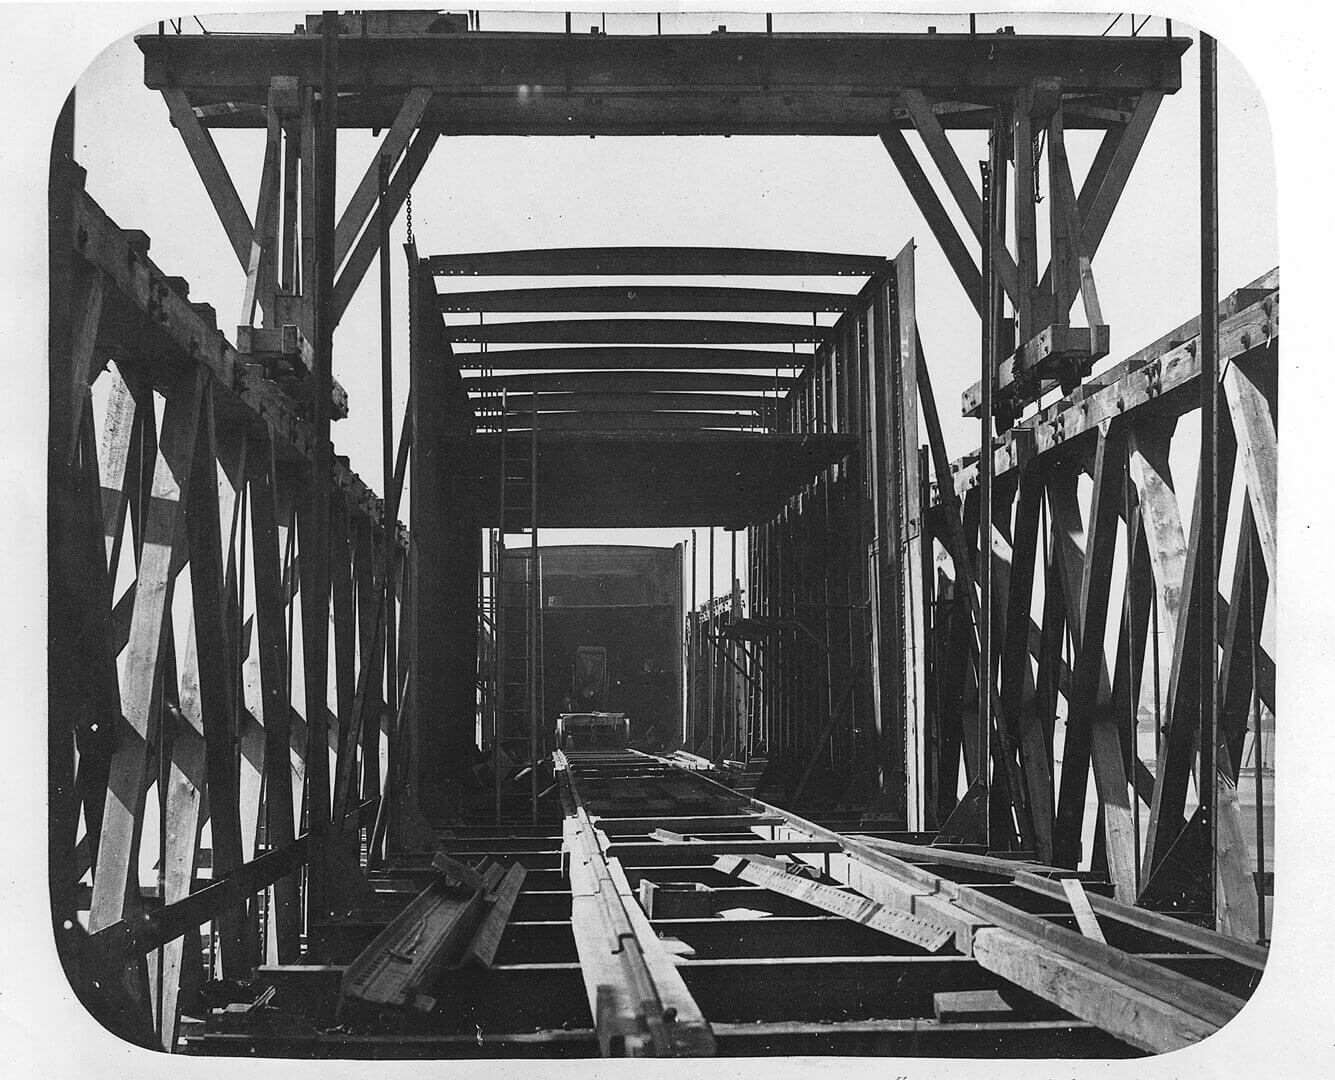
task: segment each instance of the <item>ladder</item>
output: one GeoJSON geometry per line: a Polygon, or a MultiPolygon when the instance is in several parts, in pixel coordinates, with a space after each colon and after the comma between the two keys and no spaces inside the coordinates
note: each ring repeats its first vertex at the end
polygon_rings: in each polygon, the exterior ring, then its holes
{"type": "Polygon", "coordinates": [[[507,760],[524,760],[527,766],[532,823],[538,823],[538,766],[543,750],[542,725],[543,705],[541,571],[538,550],[537,509],[537,395],[533,396],[533,418],[527,454],[510,454],[507,398],[502,390],[499,413],[500,448],[499,523],[493,553],[493,579],[495,643],[495,699],[493,728],[494,790],[497,824],[501,822],[503,807],[503,774],[507,760]],[[527,536],[528,545],[511,549],[506,547],[506,534],[527,536]]]}

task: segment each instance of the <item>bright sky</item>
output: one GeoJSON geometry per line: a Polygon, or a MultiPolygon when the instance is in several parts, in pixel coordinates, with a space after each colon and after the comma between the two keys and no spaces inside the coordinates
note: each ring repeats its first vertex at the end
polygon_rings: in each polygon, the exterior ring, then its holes
{"type": "MultiPolygon", "coordinates": [[[[414,189],[413,214],[418,250],[424,254],[530,247],[679,244],[794,248],[892,255],[916,237],[918,318],[952,457],[977,446],[978,425],[958,416],[958,393],[977,377],[977,318],[877,139],[852,137],[494,138],[443,138],[414,189]]],[[[240,310],[243,277],[159,94],[142,86],[142,55],[128,37],[110,46],[78,83],[77,158],[88,169],[88,190],[120,225],[148,232],[157,265],[191,280],[192,299],[212,302],[230,339],[240,310]]],[[[1093,266],[1106,319],[1113,329],[1111,363],[1187,319],[1198,305],[1198,59],[1195,47],[1183,58],[1183,89],[1164,102],[1093,266]]],[[[1228,292],[1278,264],[1273,157],[1266,114],[1257,90],[1226,48],[1220,58],[1221,291],[1228,292]]],[[[373,268],[335,336],[335,375],[348,390],[352,415],[334,426],[335,444],[374,489],[381,490],[378,302],[373,268]]],[[[967,30],[967,16],[775,15],[774,29],[967,30]]],[[[263,145],[262,131],[221,132],[215,136],[245,204],[254,205],[263,145]]],[[[405,272],[399,246],[406,232],[402,214],[393,229],[396,428],[407,389],[405,272]]],[[[1018,32],[1099,33],[1110,16],[980,15],[980,30],[1013,24],[1018,32]]],[[[374,153],[376,142],[366,131],[339,132],[339,200],[346,199],[374,153]]],[[[706,32],[723,23],[735,31],[765,28],[762,13],[664,15],[664,32],[706,32]]],[[[289,32],[299,15],[254,13],[246,16],[203,16],[207,29],[289,32]]],[[[543,541],[676,543],[682,530],[644,530],[633,533],[543,533],[543,541]]],[[[1071,132],[1068,139],[1077,185],[1096,147],[1097,133],[1071,132]]],[[[549,28],[534,18],[484,10],[483,29],[549,28]]],[[[607,32],[653,32],[654,15],[608,14],[607,32]]],[[[951,135],[971,175],[986,149],[982,134],[951,135]]],[[[725,589],[729,544],[720,536],[717,578],[725,589]]],[[[1164,20],[1154,17],[1141,33],[1163,34],[1164,20]]],[[[559,11],[540,16],[560,30],[559,11]]],[[[1174,34],[1195,34],[1179,21],[1174,34]]],[[[1129,32],[1125,17],[1113,33],[1129,32]]]]}

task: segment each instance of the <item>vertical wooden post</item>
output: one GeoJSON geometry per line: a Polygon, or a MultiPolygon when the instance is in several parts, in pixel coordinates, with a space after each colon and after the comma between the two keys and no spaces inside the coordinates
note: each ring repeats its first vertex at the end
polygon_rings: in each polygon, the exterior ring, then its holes
{"type": "MultiPolygon", "coordinates": [[[[994,272],[991,259],[991,228],[985,228],[983,234],[982,352],[980,381],[982,390],[980,417],[981,436],[978,467],[980,508],[979,517],[978,579],[980,594],[978,685],[979,777],[992,803],[988,769],[993,679],[991,568],[992,564],[993,474],[993,384],[995,365],[995,307],[994,272]]],[[[990,225],[992,215],[990,167],[984,163],[982,171],[983,218],[990,225]]],[[[1023,186],[1017,183],[1017,212],[1027,203],[1032,216],[1032,200],[1023,186]]],[[[1015,150],[1017,165],[1029,151],[1028,138],[1021,144],[1017,134],[1015,150]]],[[[1017,131],[1028,131],[1028,114],[1023,108],[1017,108],[1017,131]]],[[[1021,274],[1023,302],[1027,307],[1029,274],[1027,268],[1021,274]]],[[[1021,246],[1021,267],[1027,266],[1021,246]]],[[[991,841],[989,816],[988,846],[991,841]]]]}
{"type": "MultiPolygon", "coordinates": [[[[382,401],[382,490],[389,501],[394,478],[393,427],[392,316],[389,241],[390,214],[382,213],[377,218],[380,228],[379,300],[380,306],[382,401]]],[[[384,591],[384,660],[386,708],[391,721],[399,712],[395,582],[397,563],[397,517],[398,499],[394,498],[392,506],[387,500],[383,520],[384,566],[381,586],[384,591]]],[[[385,156],[380,157],[379,200],[382,207],[386,204],[389,176],[389,161],[385,156]]],[[[377,781],[379,765],[376,761],[377,781]]]]}
{"type": "Polygon", "coordinates": [[[924,804],[922,773],[926,686],[926,584],[923,574],[931,572],[931,560],[924,555],[922,485],[922,455],[919,448],[918,415],[916,284],[913,241],[909,242],[895,258],[896,308],[899,316],[897,354],[899,416],[895,419],[897,435],[902,445],[901,503],[903,520],[900,552],[896,553],[902,568],[903,592],[903,637],[904,719],[906,828],[913,830],[921,829],[924,804]]]}
{"type": "MultiPolygon", "coordinates": [[[[266,838],[270,850],[291,844],[295,838],[290,741],[291,714],[288,677],[288,643],[283,614],[288,599],[284,587],[276,475],[272,444],[266,434],[259,435],[247,453],[256,607],[255,620],[261,684],[264,749],[266,838]]],[[[274,884],[271,918],[279,963],[293,963],[299,949],[300,912],[297,905],[296,875],[289,875],[274,884]]]]}
{"type": "Polygon", "coordinates": [[[316,151],[315,245],[316,269],[313,298],[314,364],[312,387],[313,466],[299,517],[302,564],[302,636],[308,740],[307,762],[308,820],[312,839],[308,905],[310,914],[322,912],[325,863],[322,850],[330,812],[328,733],[330,538],[332,451],[330,440],[330,399],[332,388],[332,305],[334,270],[333,242],[335,223],[337,116],[338,21],[335,12],[325,12],[322,22],[320,111],[316,151]]]}
{"type": "MultiPolygon", "coordinates": [[[[1037,331],[1034,309],[1034,282],[1036,275],[1036,225],[1031,112],[1032,94],[1026,89],[1017,95],[1014,105],[1012,124],[1013,151],[1015,170],[1015,189],[1014,212],[1015,218],[1017,278],[1016,313],[1018,321],[1018,339],[1020,343],[1028,342],[1037,331]]],[[[987,259],[984,259],[983,274],[988,275],[987,259]]]]}
{"type": "Polygon", "coordinates": [[[1193,597],[1200,606],[1201,628],[1198,657],[1200,717],[1199,748],[1200,760],[1199,785],[1204,831],[1209,843],[1209,883],[1210,911],[1215,910],[1216,878],[1215,871],[1217,783],[1215,757],[1218,735],[1218,615],[1217,592],[1219,549],[1219,498],[1217,473],[1219,394],[1218,274],[1219,270],[1217,151],[1217,45],[1211,35],[1200,33],[1200,231],[1201,253],[1200,292],[1200,374],[1201,428],[1200,443],[1201,539],[1197,554],[1201,561],[1200,584],[1193,597]]]}

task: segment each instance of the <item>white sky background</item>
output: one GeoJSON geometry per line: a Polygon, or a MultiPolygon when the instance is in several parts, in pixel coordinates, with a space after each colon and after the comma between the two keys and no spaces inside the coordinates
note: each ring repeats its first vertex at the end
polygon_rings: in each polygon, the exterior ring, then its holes
{"type": "MultiPolygon", "coordinates": [[[[512,248],[673,244],[804,249],[894,255],[909,239],[917,239],[917,314],[951,457],[977,447],[979,425],[958,415],[959,392],[978,378],[978,319],[883,149],[875,137],[448,137],[441,140],[414,188],[413,213],[418,250],[423,255],[512,248]]],[[[142,55],[128,36],[109,47],[78,82],[76,157],[88,169],[88,190],[121,227],[142,229],[152,238],[151,255],[164,272],[188,277],[192,299],[214,304],[221,329],[233,340],[245,280],[159,93],[144,88],[142,55]]],[[[1161,108],[1093,265],[1105,316],[1112,329],[1111,363],[1188,319],[1198,307],[1198,53],[1194,47],[1182,58],[1183,86],[1161,108]]],[[[1237,288],[1278,264],[1273,157],[1266,113],[1254,84],[1225,47],[1219,56],[1221,293],[1237,288]]],[[[378,272],[373,265],[335,334],[334,374],[349,392],[350,417],[334,425],[335,447],[376,491],[381,491],[378,272]]],[[[776,13],[774,30],[968,31],[968,16],[776,13]]],[[[402,213],[392,229],[396,432],[407,393],[405,221],[402,213]]],[[[253,212],[264,142],[263,130],[214,132],[242,199],[253,212]]],[[[1099,33],[1112,20],[1105,15],[980,15],[980,31],[1012,24],[1019,33],[1099,33]]],[[[663,32],[763,31],[761,11],[664,14],[663,32]]],[[[341,208],[373,157],[378,141],[364,130],[339,132],[338,189],[341,208]]],[[[544,531],[543,541],[675,543],[689,534],[675,530],[544,531]]],[[[242,16],[201,15],[208,30],[288,33],[301,15],[255,11],[242,16]]],[[[482,11],[482,29],[563,29],[559,11],[482,11]]],[[[1078,186],[1101,133],[1072,131],[1067,139],[1078,186]]],[[[655,15],[613,12],[606,16],[608,33],[654,33],[655,15]]],[[[951,133],[957,152],[972,176],[986,151],[983,133],[951,133]]],[[[730,544],[718,537],[718,591],[727,590],[730,544]]],[[[851,283],[811,278],[808,287],[847,290],[851,283]]],[[[576,29],[600,22],[599,12],[574,15],[576,29]]],[[[699,584],[703,597],[707,574],[704,529],[699,584]]],[[[466,287],[505,286],[506,281],[470,278],[466,287]]],[[[1156,16],[1141,33],[1162,35],[1165,22],[1156,16]]],[[[1189,26],[1175,21],[1174,34],[1195,34],[1189,26]]],[[[1045,230],[1046,204],[1039,204],[1040,235],[1045,230]]],[[[1126,16],[1110,33],[1129,33],[1126,16]]],[[[187,17],[184,32],[201,32],[187,17]]]]}
{"type": "MultiPolygon", "coordinates": [[[[1274,944],[1263,983],[1241,1017],[1197,1049],[1134,1063],[1061,1062],[1061,1077],[1322,1076],[1335,1069],[1329,1022],[1335,979],[1329,960],[1335,913],[1328,858],[1335,733],[1328,721],[1335,643],[1330,548],[1328,282],[1333,217],[1328,188],[1331,11],[1322,5],[1276,0],[1262,7],[1233,0],[1178,0],[1169,13],[1214,27],[1220,36],[1222,289],[1225,293],[1275,265],[1273,161],[1263,107],[1227,50],[1237,49],[1263,89],[1279,147],[1286,311],[1281,460],[1280,713],[1277,749],[1285,776],[1276,816],[1281,879],[1274,944]]],[[[137,1052],[97,1028],[68,990],[51,945],[45,875],[45,620],[46,180],[51,127],[67,88],[99,46],[140,23],[191,7],[6,5],[0,55],[7,110],[0,180],[7,216],[0,284],[7,409],[0,447],[7,470],[7,513],[0,518],[7,567],[0,580],[8,636],[0,664],[5,689],[7,782],[0,786],[0,811],[13,825],[4,836],[0,934],[0,1075],[47,1076],[357,1076],[366,1070],[332,1063],[172,1060],[137,1052]]],[[[554,153],[507,140],[445,139],[419,187],[415,210],[424,252],[550,243],[768,243],[890,253],[918,234],[919,314],[954,452],[973,447],[977,428],[946,406],[976,368],[976,320],[882,151],[873,140],[732,140],[643,140],[611,170],[612,139],[547,141],[554,153]]],[[[241,294],[239,271],[159,97],[144,90],[138,52],[127,41],[82,79],[78,138],[91,192],[121,225],[150,232],[156,262],[193,282],[192,298],[216,305],[223,328],[235,323],[241,294]]],[[[1184,89],[1164,103],[1095,264],[1117,358],[1183,321],[1197,308],[1196,53],[1183,59],[1184,89]]],[[[335,426],[336,444],[379,489],[377,349],[373,288],[355,303],[336,341],[338,374],[353,396],[353,417],[335,426]]],[[[771,1060],[744,1069],[735,1062],[693,1062],[691,1074],[702,1077],[847,1075],[987,1078],[1037,1075],[1035,1068],[987,1061],[810,1062],[771,1060]]],[[[544,1076],[623,1076],[628,1066],[552,1061],[544,1076]]],[[[477,1062],[435,1069],[441,1076],[513,1076],[512,1067],[477,1062]]],[[[370,139],[340,166],[344,186],[353,183],[372,152],[370,139]]],[[[239,148],[228,160],[249,161],[242,197],[252,203],[260,155],[239,148]]],[[[402,336],[401,268],[396,259],[396,331],[402,336]]],[[[940,30],[965,25],[965,17],[933,15],[940,30]]],[[[377,1071],[409,1075],[414,1069],[381,1062],[377,1071]]],[[[1028,30],[1032,16],[996,19],[1028,30]]],[[[743,19],[704,17],[742,30],[743,19]]],[[[976,150],[960,150],[972,172],[976,150]]]]}

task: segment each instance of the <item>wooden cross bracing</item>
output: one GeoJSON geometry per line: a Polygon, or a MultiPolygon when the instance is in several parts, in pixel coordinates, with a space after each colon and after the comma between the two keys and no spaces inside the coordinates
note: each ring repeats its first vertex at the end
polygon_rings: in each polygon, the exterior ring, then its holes
{"type": "MultiPolygon", "coordinates": [[[[1057,865],[1104,864],[1119,896],[1144,903],[1187,905],[1211,864],[1219,881],[1217,921],[1227,932],[1253,940],[1263,936],[1237,799],[1244,738],[1261,739],[1256,710],[1274,710],[1273,661],[1259,641],[1274,581],[1261,535],[1274,529],[1275,414],[1279,295],[1274,272],[1233,293],[1220,304],[1221,394],[1228,404],[1219,433],[1219,547],[1233,549],[1231,584],[1213,588],[1220,615],[1220,746],[1216,761],[1220,812],[1219,840],[1204,840],[1189,824],[1199,795],[1197,682],[1191,671],[1200,633],[1197,514],[1180,506],[1168,450],[1180,416],[1192,412],[1199,372],[1191,323],[999,438],[994,460],[999,496],[993,542],[993,575],[1009,581],[1009,598],[999,607],[1001,716],[1034,738],[1009,737],[1003,754],[1018,762],[1029,798],[1010,807],[1022,849],[1052,852],[1057,865]],[[1098,829],[1093,853],[1083,848],[1088,779],[1093,772],[1098,829]],[[1147,706],[1160,726],[1148,762],[1139,739],[1147,706]],[[1045,580],[1042,618],[1035,627],[1033,582],[1045,580]],[[1054,818],[1035,811],[1055,794],[1054,818]],[[1229,514],[1236,469],[1240,503],[1229,514]],[[1104,642],[1115,642],[1111,670],[1104,642]]],[[[973,554],[960,561],[958,532],[968,532],[969,500],[976,490],[976,462],[951,464],[944,491],[937,483],[928,521],[969,594],[973,554]]],[[[933,630],[935,663],[944,671],[976,664],[976,653],[940,622],[933,630]]],[[[936,742],[958,758],[961,746],[941,733],[936,742]]],[[[935,726],[960,723],[944,708],[932,719],[935,726]]],[[[930,434],[934,412],[920,383],[930,434]]],[[[943,778],[959,765],[947,761],[934,769],[943,778]]],[[[938,581],[932,611],[947,602],[938,581]]]]}
{"type": "MultiPolygon", "coordinates": [[[[1012,306],[1020,349],[1000,368],[997,387],[1003,415],[1014,415],[1063,380],[1070,383],[1072,363],[1081,376],[1107,349],[1105,328],[1093,272],[1093,261],[1164,94],[1153,88],[1140,95],[1126,120],[1107,129],[1077,195],[1066,150],[1064,113],[1066,102],[1059,79],[1040,77],[1017,93],[1011,106],[998,112],[1010,122],[992,133],[992,141],[1001,143],[1002,191],[1006,158],[1014,162],[1014,256],[1005,241],[1004,232],[983,221],[983,202],[940,121],[937,108],[953,108],[953,100],[934,105],[922,91],[908,88],[901,93],[904,110],[975,241],[982,244],[985,229],[992,229],[989,245],[994,272],[1012,306]],[[1034,158],[1030,151],[1041,133],[1047,147],[1050,256],[1048,267],[1038,274],[1034,158]],[[1090,334],[1087,339],[1067,334],[1071,306],[1080,298],[1090,334]]],[[[881,139],[906,186],[970,300],[981,315],[981,270],[946,210],[925,169],[897,126],[882,132],[881,139]]],[[[978,416],[980,392],[976,384],[962,394],[964,416],[978,416]]]]}
{"type": "MultiPolygon", "coordinates": [[[[298,405],[254,370],[148,259],[145,247],[111,221],[82,190],[82,170],[59,162],[53,174],[53,245],[61,256],[52,291],[71,330],[52,342],[52,375],[52,513],[65,540],[53,547],[52,661],[78,677],[52,682],[52,732],[69,759],[52,808],[66,852],[56,873],[56,928],[76,990],[111,1027],[138,1042],[174,1047],[181,989],[201,976],[200,928],[216,939],[217,976],[244,978],[265,955],[290,962],[300,947],[302,867],[314,853],[299,819],[309,765],[333,757],[339,782],[334,822],[369,828],[380,794],[399,785],[379,770],[385,634],[368,635],[385,575],[384,559],[404,543],[397,529],[386,535],[381,503],[342,462],[335,462],[333,573],[336,705],[312,701],[293,671],[293,657],[311,657],[296,619],[302,549],[293,517],[314,443],[298,405]],[[135,319],[161,336],[152,355],[105,346],[135,319]],[[302,716],[315,710],[332,715],[326,750],[307,745],[316,729],[302,716]],[[359,648],[348,648],[358,619],[365,628],[359,648]],[[105,401],[105,420],[98,424],[93,403],[105,401]]],[[[401,584],[402,560],[393,559],[394,579],[401,584]]]]}

